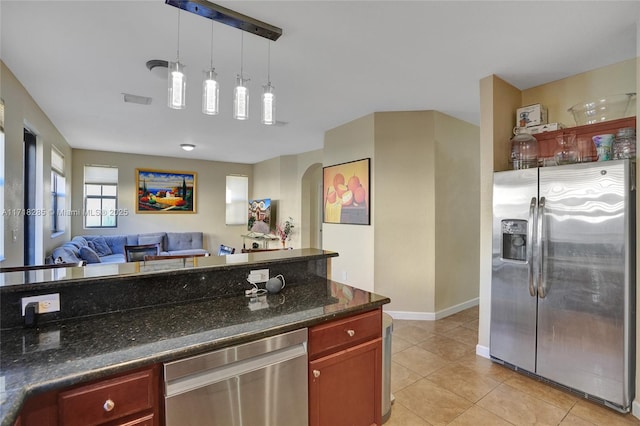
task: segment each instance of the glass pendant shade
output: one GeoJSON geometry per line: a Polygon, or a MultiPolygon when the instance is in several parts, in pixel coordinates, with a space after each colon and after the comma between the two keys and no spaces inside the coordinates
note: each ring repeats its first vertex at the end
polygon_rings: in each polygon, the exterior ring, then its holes
{"type": "Polygon", "coordinates": [[[168,106],[173,109],[184,109],[186,106],[186,83],[185,66],[178,61],[174,62],[169,62],[168,69],[168,106]]]}
{"type": "Polygon", "coordinates": [[[213,68],[205,71],[204,70],[202,99],[202,113],[209,115],[217,115],[219,112],[219,85],[216,79],[217,75],[213,68]]]}
{"type": "Polygon", "coordinates": [[[234,90],[234,103],[233,118],[240,120],[245,120],[249,118],[249,93],[248,89],[245,85],[246,80],[244,80],[241,76],[237,76],[237,84],[234,90]]]}
{"type": "Polygon", "coordinates": [[[262,97],[262,123],[266,125],[274,125],[276,122],[275,111],[276,113],[276,102],[275,98],[274,87],[269,83],[264,87],[264,91],[262,97]]]}

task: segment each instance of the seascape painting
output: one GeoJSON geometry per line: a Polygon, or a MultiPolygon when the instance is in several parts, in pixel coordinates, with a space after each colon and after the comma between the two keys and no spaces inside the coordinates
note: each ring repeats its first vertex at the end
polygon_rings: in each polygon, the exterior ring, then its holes
{"type": "Polygon", "coordinates": [[[144,169],[136,169],[136,180],[137,194],[136,213],[196,213],[196,172],[168,171],[144,169]]]}

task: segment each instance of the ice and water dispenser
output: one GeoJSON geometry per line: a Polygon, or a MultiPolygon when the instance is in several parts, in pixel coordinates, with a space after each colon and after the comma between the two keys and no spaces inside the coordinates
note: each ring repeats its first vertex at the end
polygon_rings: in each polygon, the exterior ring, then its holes
{"type": "Polygon", "coordinates": [[[526,261],[527,233],[528,222],[525,220],[508,219],[501,221],[502,249],[502,256],[503,260],[526,261]]]}

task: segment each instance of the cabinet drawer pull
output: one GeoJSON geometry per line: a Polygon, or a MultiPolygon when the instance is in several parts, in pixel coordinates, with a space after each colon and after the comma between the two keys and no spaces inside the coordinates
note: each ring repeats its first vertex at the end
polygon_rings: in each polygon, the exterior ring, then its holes
{"type": "Polygon", "coordinates": [[[350,329],[346,330],[346,333],[351,337],[353,337],[355,335],[355,331],[353,329],[350,329]]]}
{"type": "Polygon", "coordinates": [[[107,399],[104,404],[103,407],[104,411],[108,412],[112,411],[115,407],[115,403],[111,399],[107,399]]]}
{"type": "Polygon", "coordinates": [[[315,370],[314,368],[313,373],[314,377],[317,378],[320,376],[320,372],[319,370],[315,370]]]}

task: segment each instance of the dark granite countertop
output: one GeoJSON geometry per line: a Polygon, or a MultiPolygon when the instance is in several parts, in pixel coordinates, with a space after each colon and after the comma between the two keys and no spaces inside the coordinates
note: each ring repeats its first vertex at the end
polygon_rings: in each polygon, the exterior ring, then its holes
{"type": "Polygon", "coordinates": [[[334,319],[373,309],[389,302],[388,298],[324,279],[302,285],[288,286],[279,294],[263,296],[257,300],[242,296],[221,297],[98,315],[46,324],[37,329],[13,329],[0,331],[0,413],[1,425],[12,425],[26,398],[35,394],[109,376],[124,371],[157,363],[174,360],[317,324],[334,319]]]}

